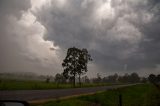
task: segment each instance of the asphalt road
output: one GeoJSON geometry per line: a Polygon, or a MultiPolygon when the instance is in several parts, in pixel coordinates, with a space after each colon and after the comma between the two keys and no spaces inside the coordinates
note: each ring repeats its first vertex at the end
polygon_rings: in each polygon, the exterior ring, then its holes
{"type": "Polygon", "coordinates": [[[40,100],[53,98],[53,99],[65,97],[77,95],[88,94],[88,93],[92,93],[96,92],[101,91],[112,89],[123,87],[135,85],[136,84],[129,84],[127,85],[119,85],[105,86],[97,87],[81,88],[77,88],[65,89],[61,89],[45,90],[23,90],[7,91],[0,91],[0,100],[22,100],[29,101],[40,100]]]}

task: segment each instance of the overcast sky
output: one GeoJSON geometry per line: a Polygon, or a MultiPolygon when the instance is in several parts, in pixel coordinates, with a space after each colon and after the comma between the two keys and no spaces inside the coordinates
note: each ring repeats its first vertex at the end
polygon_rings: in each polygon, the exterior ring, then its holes
{"type": "Polygon", "coordinates": [[[53,75],[63,72],[61,64],[66,55],[67,49],[74,46],[80,48],[87,48],[93,59],[93,61],[89,63],[87,76],[93,77],[98,73],[103,75],[107,75],[116,73],[120,74],[136,72],[143,76],[153,73],[157,74],[160,73],[160,4],[159,0],[30,0],[0,0],[0,72],[33,72],[38,74],[53,75]]]}

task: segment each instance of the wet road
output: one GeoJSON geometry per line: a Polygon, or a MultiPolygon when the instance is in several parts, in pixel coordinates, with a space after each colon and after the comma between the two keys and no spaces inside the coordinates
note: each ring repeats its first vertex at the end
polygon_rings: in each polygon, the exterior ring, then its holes
{"type": "Polygon", "coordinates": [[[118,88],[122,87],[136,85],[134,84],[129,84],[127,85],[119,85],[105,86],[97,87],[81,88],[77,88],[65,89],[61,89],[45,90],[23,90],[7,91],[0,91],[0,100],[8,99],[13,100],[22,100],[29,101],[40,100],[53,98],[53,99],[70,96],[86,94],[91,93],[95,93],[95,92],[107,90],[112,89],[118,88]]]}

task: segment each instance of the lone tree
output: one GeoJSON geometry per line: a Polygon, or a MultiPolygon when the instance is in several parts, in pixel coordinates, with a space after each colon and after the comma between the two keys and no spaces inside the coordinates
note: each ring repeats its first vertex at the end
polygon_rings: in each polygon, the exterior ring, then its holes
{"type": "Polygon", "coordinates": [[[63,61],[62,66],[64,69],[63,75],[67,78],[73,78],[73,84],[75,88],[75,79],[78,74],[79,79],[79,83],[81,86],[81,75],[86,73],[88,71],[87,69],[87,65],[88,61],[92,61],[90,54],[89,55],[87,49],[81,49],[83,50],[74,47],[72,48],[70,48],[68,49],[66,58],[63,61]]]}

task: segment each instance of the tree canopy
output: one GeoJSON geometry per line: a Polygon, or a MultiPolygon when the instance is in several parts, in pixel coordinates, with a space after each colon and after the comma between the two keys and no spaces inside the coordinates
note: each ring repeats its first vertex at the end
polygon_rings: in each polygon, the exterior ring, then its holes
{"type": "Polygon", "coordinates": [[[81,75],[86,73],[88,71],[87,68],[88,61],[92,61],[91,56],[88,52],[87,49],[79,49],[75,47],[71,47],[73,48],[69,48],[67,52],[67,54],[64,60],[63,61],[62,66],[64,69],[63,75],[67,78],[72,77],[74,78],[74,87],[75,85],[75,78],[78,74],[79,76],[79,80],[80,82],[80,77],[81,75]]]}

